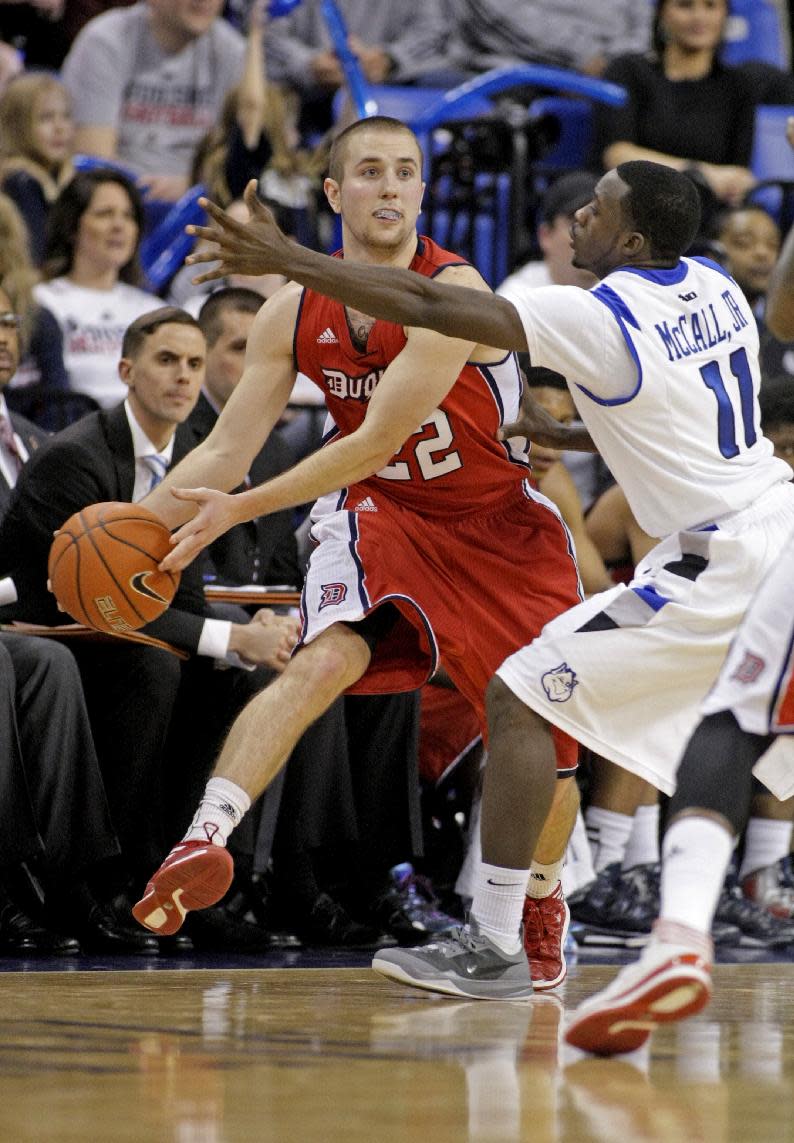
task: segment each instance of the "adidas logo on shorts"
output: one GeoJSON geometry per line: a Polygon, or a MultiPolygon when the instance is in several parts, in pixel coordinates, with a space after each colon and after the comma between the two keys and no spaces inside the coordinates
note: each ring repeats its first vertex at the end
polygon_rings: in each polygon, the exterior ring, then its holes
{"type": "Polygon", "coordinates": [[[316,338],[317,344],[338,344],[338,339],[330,327],[328,327],[316,338]]]}
{"type": "Polygon", "coordinates": [[[359,512],[377,512],[378,510],[371,497],[367,497],[355,505],[354,511],[359,512]]]}

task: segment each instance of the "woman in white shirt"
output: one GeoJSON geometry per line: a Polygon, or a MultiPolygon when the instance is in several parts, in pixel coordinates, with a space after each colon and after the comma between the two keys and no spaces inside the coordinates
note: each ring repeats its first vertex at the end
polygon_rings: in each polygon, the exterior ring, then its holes
{"type": "Polygon", "coordinates": [[[36,299],[56,316],[63,333],[65,363],[72,389],[89,395],[103,407],[110,407],[123,400],[127,392],[117,373],[123,334],[128,325],[139,316],[163,305],[162,299],[137,287],[141,277],[138,256],[144,214],[139,194],[130,180],[115,170],[102,168],[79,173],[63,190],[54,204],[49,220],[43,270],[45,281],[35,288],[36,299]]]}

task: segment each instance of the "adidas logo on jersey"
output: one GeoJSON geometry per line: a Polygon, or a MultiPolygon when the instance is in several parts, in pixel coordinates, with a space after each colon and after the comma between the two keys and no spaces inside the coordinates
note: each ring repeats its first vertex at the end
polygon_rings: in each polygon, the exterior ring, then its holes
{"type": "Polygon", "coordinates": [[[330,327],[328,327],[316,338],[317,344],[338,344],[338,339],[330,327]]]}
{"type": "Polygon", "coordinates": [[[354,511],[359,512],[377,512],[378,510],[371,497],[367,497],[355,506],[354,511]]]}

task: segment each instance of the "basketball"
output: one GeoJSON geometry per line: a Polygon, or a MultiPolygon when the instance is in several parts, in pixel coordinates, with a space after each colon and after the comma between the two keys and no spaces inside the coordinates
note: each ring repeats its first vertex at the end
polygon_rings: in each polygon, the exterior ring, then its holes
{"type": "Polygon", "coordinates": [[[90,505],[72,515],[57,532],[49,553],[48,572],[51,588],[61,608],[77,621],[100,631],[118,633],[137,630],[163,613],[169,605],[179,584],[179,573],[159,572],[158,565],[170,550],[170,534],[166,525],[148,509],[129,503],[106,502],[90,505]]]}

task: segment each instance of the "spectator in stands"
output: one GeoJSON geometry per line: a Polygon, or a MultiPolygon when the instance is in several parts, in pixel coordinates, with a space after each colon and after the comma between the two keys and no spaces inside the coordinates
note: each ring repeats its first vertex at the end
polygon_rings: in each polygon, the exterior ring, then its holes
{"type": "Polygon", "coordinates": [[[649,42],[650,26],[649,4],[635,0],[601,0],[597,5],[583,5],[576,0],[560,0],[551,7],[542,0],[523,0],[519,5],[512,0],[457,0],[454,7],[461,46],[461,64],[478,72],[496,67],[535,63],[545,64],[601,76],[608,60],[622,53],[643,51],[649,42]]]}
{"type": "Polygon", "coordinates": [[[596,107],[596,152],[605,169],[632,159],[649,159],[689,172],[698,184],[706,207],[703,224],[706,228],[717,204],[737,205],[756,181],[749,168],[755,107],[762,102],[794,103],[794,77],[768,65],[750,64],[731,67],[720,62],[720,51],[728,10],[727,0],[656,0],[651,53],[622,55],[611,62],[604,73],[605,78],[627,87],[630,101],[622,108],[596,107]]]}
{"type": "MultiPolygon", "coordinates": [[[[278,86],[268,81],[265,64],[264,39],[269,33],[259,0],[250,10],[244,67],[238,84],[227,93],[217,121],[200,142],[193,158],[191,184],[203,183],[210,198],[226,207],[234,200],[240,198],[250,178],[261,179],[267,172],[274,177],[264,179],[274,185],[277,180],[298,181],[292,192],[306,198],[305,177],[308,173],[317,180],[323,171],[318,165],[326,156],[312,157],[297,148],[298,139],[289,123],[289,114],[284,93],[278,86]]],[[[290,233],[289,219],[282,211],[279,216],[290,233]]],[[[266,186],[262,192],[268,197],[266,186]]]]}
{"type": "Polygon", "coordinates": [[[39,265],[43,259],[45,232],[50,208],[60,192],[75,174],[72,162],[74,130],[69,93],[55,76],[45,73],[25,73],[10,84],[0,99],[0,189],[14,201],[27,225],[34,261],[39,265]]]}
{"type": "Polygon", "coordinates": [[[762,383],[759,400],[764,431],[774,445],[775,454],[791,465],[794,461],[794,386],[790,377],[785,375],[765,377],[762,383]]]}
{"type": "MultiPolygon", "coordinates": [[[[406,0],[398,5],[388,0],[340,0],[339,7],[348,27],[350,46],[370,84],[393,84],[418,83],[451,87],[462,75],[454,73],[449,54],[450,29],[440,0],[406,0]]],[[[270,78],[298,93],[302,102],[299,130],[302,137],[324,132],[332,123],[332,96],[344,83],[344,70],[333,46],[322,12],[320,0],[305,0],[291,14],[273,22],[268,32],[266,48],[270,78]]]]}
{"type": "Polygon", "coordinates": [[[725,264],[751,304],[759,329],[759,359],[764,379],[794,373],[794,344],[779,340],[767,326],[765,313],[767,290],[781,250],[781,236],[779,226],[761,205],[746,204],[737,208],[720,212],[716,220],[715,235],[725,252],[725,264]]]}
{"type": "Polygon", "coordinates": [[[74,100],[77,151],[120,161],[136,173],[153,198],[174,201],[187,189],[192,160],[198,141],[215,125],[225,96],[238,80],[243,67],[244,38],[220,17],[223,0],[210,0],[198,6],[190,0],[143,0],[132,7],[113,9],[94,18],[80,31],[63,65],[63,79],[74,100]]]}
{"type": "MultiPolygon", "coordinates": [[[[201,565],[183,578],[172,607],[143,631],[193,655],[185,663],[161,647],[126,643],[83,643],[75,647],[112,815],[134,883],[150,865],[153,855],[164,852],[165,830],[179,830],[178,814],[169,802],[172,781],[178,789],[204,781],[214,752],[236,711],[286,662],[298,624],[264,610],[247,625],[213,619],[204,600],[201,565]],[[246,665],[257,670],[214,670],[216,660],[235,666],[246,665]]],[[[23,469],[0,532],[0,570],[13,578],[19,600],[3,610],[2,616],[52,624],[66,621],[47,590],[47,558],[53,533],[73,511],[99,500],[140,500],[171,459],[178,460],[192,447],[193,436],[184,424],[195,403],[204,374],[205,346],[203,335],[193,319],[177,309],[161,309],[134,321],[126,332],[119,370],[129,394],[123,405],[93,413],[49,440],[23,469]]],[[[231,923],[221,914],[195,935],[197,940],[247,939],[258,948],[267,947],[266,933],[228,931],[231,923]]]]}
{"type": "Polygon", "coordinates": [[[536,237],[541,258],[529,262],[515,270],[500,286],[497,292],[501,293],[518,283],[531,287],[551,285],[578,285],[585,288],[595,285],[597,280],[591,272],[572,266],[570,232],[575,212],[592,200],[597,175],[587,171],[574,171],[563,174],[552,183],[542,197],[538,211],[536,237]]]}
{"type": "Polygon", "coordinates": [[[14,411],[25,415],[43,428],[52,429],[62,427],[69,391],[69,382],[63,359],[63,340],[59,324],[51,312],[35,300],[34,291],[39,275],[31,260],[28,242],[28,233],[21,215],[10,198],[0,192],[0,281],[11,302],[11,309],[18,317],[20,345],[22,356],[17,369],[6,390],[7,403],[14,411]]]}
{"type": "MultiPolygon", "coordinates": [[[[77,665],[67,648],[37,637],[1,632],[0,637],[0,802],[0,952],[23,954],[78,952],[77,933],[86,951],[156,951],[156,942],[139,943],[135,930],[119,924],[91,896],[83,877],[118,853],[118,843],[113,833],[77,665]],[[22,863],[34,861],[50,914],[45,925],[22,863]],[[56,907],[68,898],[71,904],[64,937],[53,930],[64,917],[56,907]]],[[[43,432],[20,415],[9,413],[3,393],[17,366],[20,348],[19,331],[9,294],[0,287],[0,519],[4,515],[24,464],[47,439],[43,432]]],[[[0,586],[5,600],[13,596],[13,585],[7,580],[0,586]]],[[[108,873],[104,888],[114,883],[108,873]]]]}
{"type": "Polygon", "coordinates": [[[109,408],[125,398],[126,389],[116,370],[124,332],[132,321],[162,304],[159,298],[140,289],[139,250],[144,211],[136,187],[122,174],[109,168],[79,172],[63,190],[51,209],[43,269],[45,281],[34,288],[35,298],[55,315],[62,330],[65,362],[71,389],[92,398],[98,406],[109,408]]]}

